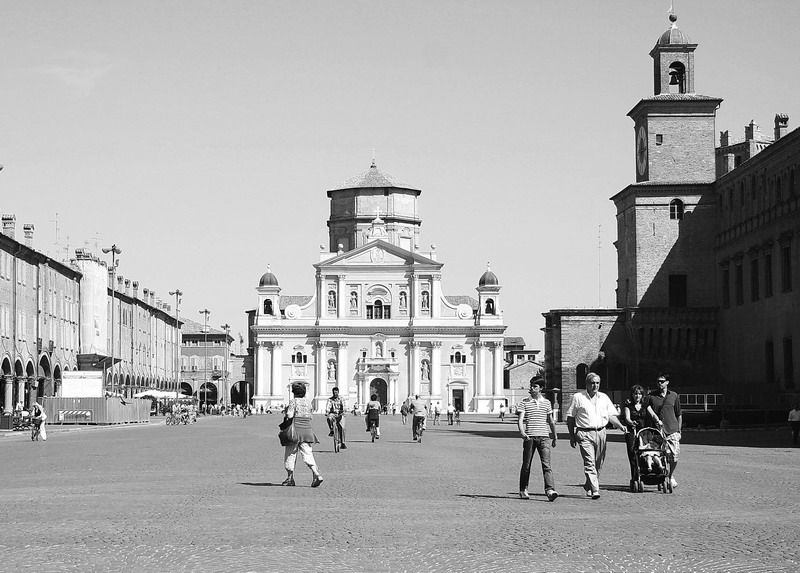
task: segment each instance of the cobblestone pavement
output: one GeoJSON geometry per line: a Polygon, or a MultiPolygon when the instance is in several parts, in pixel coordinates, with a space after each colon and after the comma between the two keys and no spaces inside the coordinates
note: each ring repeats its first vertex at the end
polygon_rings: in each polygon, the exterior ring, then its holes
{"type": "Polygon", "coordinates": [[[63,429],[49,425],[47,442],[34,443],[19,433],[0,435],[0,562],[3,570],[47,572],[78,571],[359,571],[712,572],[795,572],[800,570],[800,495],[798,491],[800,449],[789,448],[787,431],[687,432],[676,477],[681,484],[671,496],[648,486],[643,494],[628,494],[627,460],[619,432],[612,431],[599,501],[585,498],[579,452],[569,447],[565,427],[559,426],[561,439],[552,456],[559,499],[549,504],[542,492],[541,470],[534,459],[530,501],[518,500],[517,485],[521,451],[515,423],[486,417],[466,418],[460,426],[430,426],[421,444],[410,442],[411,426],[401,426],[399,415],[382,419],[382,440],[371,444],[360,417],[347,417],[349,449],[334,454],[324,419],[316,416],[314,424],[321,441],[314,449],[325,483],[312,490],[310,471],[298,460],[297,487],[278,487],[285,476],[275,414],[247,418],[202,418],[193,426],[168,427],[160,423],[134,427],[63,429]]]}

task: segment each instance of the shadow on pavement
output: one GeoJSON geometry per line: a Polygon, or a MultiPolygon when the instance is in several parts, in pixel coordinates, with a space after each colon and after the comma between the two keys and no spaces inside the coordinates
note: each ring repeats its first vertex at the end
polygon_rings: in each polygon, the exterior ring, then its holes
{"type": "Polygon", "coordinates": [[[258,487],[269,487],[276,486],[280,487],[282,485],[279,483],[274,483],[268,482],[262,483],[244,482],[240,482],[240,485],[258,487]]]}

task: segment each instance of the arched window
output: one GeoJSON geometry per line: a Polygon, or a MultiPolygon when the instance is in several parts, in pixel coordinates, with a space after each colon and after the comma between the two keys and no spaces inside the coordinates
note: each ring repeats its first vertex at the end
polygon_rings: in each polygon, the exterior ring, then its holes
{"type": "Polygon", "coordinates": [[[195,357],[191,357],[190,360],[190,370],[193,371],[197,371],[198,367],[197,366],[197,358],[195,357]]]}
{"type": "Polygon", "coordinates": [[[585,389],[586,385],[586,377],[588,373],[588,365],[582,363],[577,366],[576,371],[576,389],[585,389]]]}
{"type": "Polygon", "coordinates": [[[487,299],[485,307],[485,310],[486,314],[490,314],[491,315],[495,314],[495,308],[493,299],[487,299]]]}
{"type": "Polygon", "coordinates": [[[681,94],[686,93],[686,87],[685,74],[686,76],[685,66],[680,62],[677,61],[670,64],[669,71],[670,78],[669,87],[670,93],[674,93],[681,94]]]}
{"type": "Polygon", "coordinates": [[[673,199],[670,203],[670,220],[682,220],[684,215],[684,203],[679,199],[673,199]]]}
{"type": "Polygon", "coordinates": [[[264,314],[271,315],[273,314],[273,310],[272,301],[268,299],[264,301],[264,314]]]}

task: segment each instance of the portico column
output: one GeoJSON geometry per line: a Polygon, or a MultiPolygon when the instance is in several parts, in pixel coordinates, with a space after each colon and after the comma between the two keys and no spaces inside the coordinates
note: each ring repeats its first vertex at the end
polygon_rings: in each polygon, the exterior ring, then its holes
{"type": "Polygon", "coordinates": [[[4,411],[7,413],[13,412],[14,404],[12,403],[13,399],[13,387],[12,376],[3,376],[2,381],[4,386],[5,406],[6,410],[4,411]]]}
{"type": "Polygon", "coordinates": [[[420,393],[420,375],[419,368],[420,370],[419,355],[419,343],[415,341],[411,341],[409,344],[410,348],[409,357],[410,357],[409,372],[409,376],[411,383],[411,394],[416,395],[420,393]]]}
{"type": "Polygon", "coordinates": [[[17,384],[17,391],[18,401],[22,402],[24,407],[25,403],[25,390],[24,392],[25,384],[24,378],[22,379],[18,379],[17,384]]]}
{"type": "Polygon", "coordinates": [[[280,396],[282,399],[284,395],[283,389],[282,376],[282,351],[283,341],[274,341],[272,345],[271,368],[272,366],[270,392],[270,396],[274,398],[280,396]]]}
{"type": "Polygon", "coordinates": [[[316,363],[315,376],[315,387],[313,390],[313,397],[317,400],[316,409],[320,409],[320,405],[319,403],[324,395],[326,395],[326,388],[324,387],[327,375],[327,368],[326,359],[327,355],[325,342],[318,341],[314,344],[316,353],[315,359],[316,363]]]}
{"type": "Polygon", "coordinates": [[[338,299],[337,304],[337,314],[338,318],[343,318],[347,316],[347,309],[349,309],[349,297],[346,293],[345,282],[346,275],[337,275],[337,295],[338,299]]]}
{"type": "Polygon", "coordinates": [[[340,395],[347,397],[349,393],[349,386],[347,376],[347,353],[348,341],[338,341],[337,356],[337,366],[336,370],[337,376],[337,385],[340,391],[340,395]]]}
{"type": "Polygon", "coordinates": [[[433,398],[440,399],[441,397],[441,349],[442,343],[439,341],[432,341],[430,378],[431,382],[431,392],[433,398]]]}
{"type": "Polygon", "coordinates": [[[495,342],[493,348],[493,395],[496,397],[503,397],[503,345],[499,342],[495,342]]]}

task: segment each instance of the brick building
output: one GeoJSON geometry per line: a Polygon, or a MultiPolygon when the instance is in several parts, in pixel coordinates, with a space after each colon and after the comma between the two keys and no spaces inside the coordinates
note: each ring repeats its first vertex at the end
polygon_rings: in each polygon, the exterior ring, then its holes
{"type": "Polygon", "coordinates": [[[651,386],[658,371],[670,371],[675,388],[686,405],[718,405],[720,399],[730,408],[749,406],[784,409],[797,395],[798,374],[794,366],[800,334],[800,295],[796,246],[799,227],[797,171],[800,166],[800,129],[789,133],[787,116],[777,114],[773,139],[763,136],[752,121],[745,129],[744,142],[732,142],[728,131],[721,134],[720,147],[715,149],[715,116],[722,99],[696,94],[694,52],[697,47],[676,25],[673,15],[671,27],[660,36],[650,54],[654,62],[654,96],[642,99],[628,114],[634,122],[636,181],[612,197],[617,209],[618,274],[615,309],[552,310],[545,314],[545,364],[547,376],[563,390],[563,404],[583,385],[587,371],[598,372],[615,401],[620,403],[633,383],[651,386]]]}

